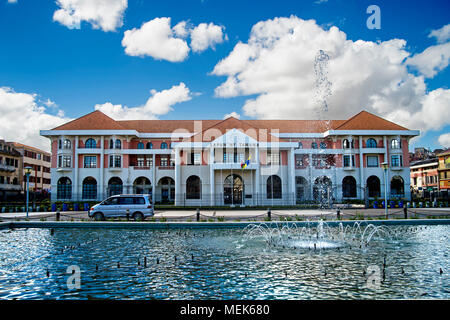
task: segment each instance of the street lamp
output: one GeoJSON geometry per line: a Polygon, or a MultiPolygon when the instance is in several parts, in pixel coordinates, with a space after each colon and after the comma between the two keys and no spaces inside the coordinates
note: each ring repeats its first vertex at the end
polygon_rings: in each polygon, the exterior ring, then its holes
{"type": "Polygon", "coordinates": [[[381,168],[382,166],[384,172],[385,188],[384,187],[385,195],[385,218],[388,219],[388,212],[387,195],[387,172],[389,167],[388,162],[384,162],[382,163],[381,164],[381,168]]]}
{"type": "Polygon", "coordinates": [[[32,168],[28,166],[24,168],[25,170],[25,174],[27,179],[26,184],[26,217],[28,220],[29,212],[29,177],[31,173],[32,168]]]}

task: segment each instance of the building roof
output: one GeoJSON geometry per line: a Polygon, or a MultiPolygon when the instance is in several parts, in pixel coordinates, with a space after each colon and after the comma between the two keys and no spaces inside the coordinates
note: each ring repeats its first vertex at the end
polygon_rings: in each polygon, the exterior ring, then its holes
{"type": "Polygon", "coordinates": [[[435,155],[437,156],[441,156],[450,155],[450,148],[445,150],[444,151],[437,154],[435,155]]]}
{"type": "Polygon", "coordinates": [[[222,120],[120,120],[116,121],[98,110],[57,127],[51,130],[134,130],[144,133],[170,133],[176,130],[184,129],[189,132],[202,132],[207,129],[216,128],[223,131],[233,128],[240,128],[244,130],[251,129],[258,129],[277,130],[281,133],[321,133],[331,130],[409,130],[403,127],[366,111],[362,111],[356,115],[347,120],[243,120],[232,117],[222,120]]]}
{"type": "Polygon", "coordinates": [[[413,161],[410,163],[410,167],[420,166],[433,165],[438,165],[438,158],[431,158],[429,159],[413,161]]]}
{"type": "Polygon", "coordinates": [[[51,155],[51,153],[44,151],[41,149],[27,145],[21,143],[15,142],[8,142],[12,144],[13,144],[15,148],[22,148],[27,150],[31,150],[35,152],[42,153],[47,155],[51,155]]]}

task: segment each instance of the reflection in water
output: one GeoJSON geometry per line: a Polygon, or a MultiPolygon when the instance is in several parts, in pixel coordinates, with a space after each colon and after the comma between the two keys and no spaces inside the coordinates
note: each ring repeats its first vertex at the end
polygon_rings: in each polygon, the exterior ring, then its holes
{"type": "Polygon", "coordinates": [[[274,228],[272,232],[279,232],[284,242],[268,242],[265,234],[249,234],[249,230],[151,230],[55,229],[53,236],[49,229],[21,229],[0,231],[0,299],[96,299],[101,298],[126,299],[326,299],[449,298],[449,226],[405,227],[389,227],[386,234],[376,233],[367,241],[370,231],[361,226],[345,229],[327,227],[291,230],[280,225],[279,231],[274,228]],[[367,288],[367,268],[372,265],[382,267],[386,258],[385,278],[379,289],[367,288]],[[66,281],[69,276],[66,271],[69,265],[78,265],[81,269],[81,289],[67,290],[66,281]],[[311,239],[297,236],[309,235],[303,232],[310,232],[311,239]],[[447,272],[439,274],[439,267],[447,272]],[[366,243],[361,246],[361,236],[366,243]],[[144,256],[148,266],[144,268],[144,256]]]}

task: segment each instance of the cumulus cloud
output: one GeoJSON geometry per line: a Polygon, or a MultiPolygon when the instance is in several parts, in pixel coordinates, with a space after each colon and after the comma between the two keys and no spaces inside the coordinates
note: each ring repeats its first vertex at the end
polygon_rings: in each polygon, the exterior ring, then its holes
{"type": "Polygon", "coordinates": [[[223,119],[228,119],[226,118],[233,117],[239,119],[240,119],[240,114],[238,114],[238,113],[234,111],[230,113],[224,115],[223,119]]]}
{"type": "Polygon", "coordinates": [[[91,24],[94,29],[101,29],[106,32],[115,30],[123,25],[123,16],[128,4],[128,0],[57,0],[56,3],[60,8],[54,12],[53,20],[58,22],[66,26],[71,29],[80,29],[80,25],[83,20],[91,24]]]}
{"type": "Polygon", "coordinates": [[[224,36],[223,30],[222,26],[215,25],[212,23],[207,24],[205,23],[201,23],[191,31],[191,47],[194,52],[201,52],[205,50],[210,47],[214,49],[216,44],[219,44],[226,40],[226,35],[224,36]]]}
{"type": "Polygon", "coordinates": [[[428,37],[435,37],[438,43],[443,43],[450,39],[450,24],[448,24],[437,30],[432,30],[430,33],[428,37]]]}
{"type": "Polygon", "coordinates": [[[364,109],[392,120],[412,129],[439,129],[450,122],[449,106],[450,102],[449,90],[439,88],[428,93],[424,76],[411,74],[405,61],[411,54],[405,49],[406,41],[399,39],[377,42],[359,40],[355,41],[347,39],[346,34],[335,27],[325,30],[313,20],[303,20],[294,16],[287,18],[278,18],[259,22],[253,26],[247,43],[239,42],[227,57],[217,63],[211,74],[227,77],[225,81],[215,89],[216,96],[224,98],[242,96],[253,96],[244,103],[243,110],[246,115],[257,118],[302,119],[310,119],[319,117],[315,83],[314,60],[320,49],[330,56],[327,78],[331,83],[331,95],[328,99],[328,111],[326,117],[332,119],[345,119],[364,109]]]}
{"type": "Polygon", "coordinates": [[[415,55],[407,60],[407,64],[412,66],[428,78],[432,78],[440,71],[444,69],[449,65],[450,59],[450,42],[446,42],[448,43],[432,46],[426,49],[421,53],[415,55]]]}
{"type": "Polygon", "coordinates": [[[439,136],[438,141],[441,146],[445,148],[450,148],[450,133],[446,133],[439,136]]]}
{"type": "Polygon", "coordinates": [[[164,59],[173,62],[179,62],[185,60],[190,50],[187,43],[184,39],[176,37],[180,34],[182,34],[183,25],[178,24],[175,31],[171,27],[171,18],[157,18],[150,21],[143,23],[140,29],[134,29],[125,31],[124,36],[122,41],[122,45],[125,49],[126,54],[133,56],[150,56],[158,60],[164,59]]]}
{"type": "Polygon", "coordinates": [[[14,4],[18,2],[18,0],[7,0],[7,3],[14,4]]]}
{"type": "Polygon", "coordinates": [[[124,120],[157,119],[159,115],[163,115],[173,110],[172,106],[178,103],[188,101],[192,99],[192,95],[190,91],[182,81],[179,85],[173,86],[169,89],[160,91],[152,90],[150,91],[151,95],[145,104],[137,107],[129,107],[120,105],[114,105],[109,102],[95,105],[95,109],[103,112],[116,120],[124,120]]]}
{"type": "Polygon", "coordinates": [[[2,124],[0,127],[0,137],[8,141],[14,141],[19,142],[40,148],[47,151],[51,150],[48,138],[41,137],[38,131],[53,128],[66,122],[72,120],[64,116],[64,114],[61,109],[56,115],[50,114],[46,108],[38,103],[38,98],[37,94],[31,93],[19,93],[8,87],[0,87],[0,121],[2,124]]]}
{"type": "Polygon", "coordinates": [[[149,56],[159,60],[166,60],[172,62],[180,62],[185,60],[188,56],[191,49],[196,52],[201,52],[210,47],[214,49],[216,44],[221,43],[228,38],[223,32],[224,28],[210,23],[209,24],[203,23],[195,27],[190,25],[186,21],[182,21],[171,28],[171,17],[164,17],[162,18],[156,18],[142,24],[141,28],[135,28],[125,31],[121,46],[125,47],[125,53],[131,56],[138,56],[142,57],[149,56]],[[190,48],[186,40],[190,36],[191,38],[190,48]]]}

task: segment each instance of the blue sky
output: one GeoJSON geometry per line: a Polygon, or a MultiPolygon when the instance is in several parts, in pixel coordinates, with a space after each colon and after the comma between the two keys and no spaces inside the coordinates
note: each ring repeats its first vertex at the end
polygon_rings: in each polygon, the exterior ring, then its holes
{"type": "MultiPolygon", "coordinates": [[[[141,106],[151,97],[150,90],[157,92],[169,89],[183,82],[189,91],[189,100],[171,105],[170,111],[157,115],[161,119],[198,119],[223,118],[226,113],[237,112],[242,119],[268,117],[273,114],[263,111],[249,112],[250,108],[242,109],[248,99],[257,99],[263,89],[257,88],[253,90],[240,89],[239,94],[221,95],[214,91],[225,82],[230,74],[221,73],[211,74],[217,64],[228,57],[238,42],[247,43],[253,26],[259,22],[280,17],[295,16],[303,20],[313,19],[326,31],[335,25],[351,41],[363,40],[378,43],[394,39],[403,39],[407,42],[404,48],[412,57],[439,43],[429,35],[432,30],[437,30],[450,23],[450,3],[446,1],[372,1],[352,0],[304,1],[218,1],[212,0],[172,1],[155,1],[129,0],[122,15],[123,23],[112,32],[94,28],[91,22],[82,20],[79,29],[69,27],[54,19],[54,14],[61,6],[55,1],[41,1],[19,0],[15,3],[0,0],[0,87],[9,87],[9,93],[22,93],[32,95],[37,106],[45,107],[45,113],[56,117],[58,112],[64,112],[64,118],[75,118],[94,110],[94,106],[106,103],[131,108],[141,106]],[[200,52],[195,52],[191,49],[187,58],[179,62],[155,59],[151,56],[138,57],[126,54],[122,42],[126,30],[139,29],[143,23],[162,17],[171,17],[171,27],[182,21],[187,21],[193,28],[201,23],[212,23],[222,28],[225,40],[200,52]],[[371,30],[366,27],[367,14],[365,9],[372,4],[378,5],[381,10],[381,30],[371,30]],[[44,106],[47,99],[55,103],[52,107],[44,106]]],[[[444,120],[437,121],[438,131],[431,125],[425,129],[426,133],[412,145],[440,148],[438,138],[450,131],[450,119],[443,113],[444,120]]],[[[448,90],[450,72],[446,65],[434,75],[424,78],[427,93],[438,89],[448,90]]],[[[333,117],[345,118],[356,109],[348,110],[345,103],[335,103],[333,117]]],[[[377,112],[381,115],[393,119],[402,119],[406,117],[387,112],[377,112]]],[[[281,109],[281,118],[297,117],[297,113],[281,109]]],[[[420,77],[420,68],[408,67],[409,74],[420,77]]],[[[10,129],[0,134],[11,141],[14,130],[10,129]]],[[[29,136],[23,136],[23,142],[35,141],[29,136]]],[[[244,74],[252,68],[245,68],[238,71],[244,74]]],[[[309,117],[306,111],[305,118],[314,118],[313,112],[309,117]]],[[[241,81],[243,88],[249,84],[241,81]]],[[[419,126],[410,129],[424,129],[419,126]]]]}

